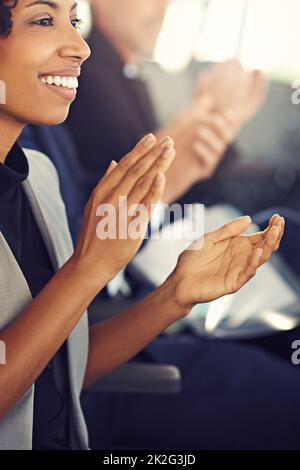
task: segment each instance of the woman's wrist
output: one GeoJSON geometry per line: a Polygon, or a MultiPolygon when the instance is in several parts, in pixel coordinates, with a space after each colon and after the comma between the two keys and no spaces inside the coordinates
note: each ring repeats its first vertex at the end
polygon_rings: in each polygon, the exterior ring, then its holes
{"type": "Polygon", "coordinates": [[[180,302],[180,300],[178,297],[178,282],[176,272],[173,272],[166,280],[159,289],[161,292],[162,297],[162,301],[166,309],[170,316],[170,323],[173,323],[183,318],[189,314],[193,306],[191,305],[186,305],[180,302]]]}
{"type": "Polygon", "coordinates": [[[111,280],[112,276],[105,271],[104,267],[97,270],[97,275],[91,268],[89,264],[78,258],[74,253],[62,269],[69,275],[76,277],[77,282],[85,289],[88,295],[95,297],[111,280]]]}

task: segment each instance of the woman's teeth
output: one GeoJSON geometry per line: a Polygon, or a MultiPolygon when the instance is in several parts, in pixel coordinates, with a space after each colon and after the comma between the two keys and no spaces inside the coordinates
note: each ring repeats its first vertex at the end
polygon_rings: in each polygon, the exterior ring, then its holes
{"type": "Polygon", "coordinates": [[[78,81],[77,77],[71,77],[51,76],[44,77],[46,76],[40,78],[41,82],[44,84],[60,86],[65,88],[74,89],[78,88],[78,81]]]}

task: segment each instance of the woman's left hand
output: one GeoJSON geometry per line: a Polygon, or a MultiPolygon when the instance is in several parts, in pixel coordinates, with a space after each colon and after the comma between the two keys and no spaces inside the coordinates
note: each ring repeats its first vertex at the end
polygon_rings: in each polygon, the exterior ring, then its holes
{"type": "Polygon", "coordinates": [[[284,219],[278,215],[274,215],[271,219],[268,227],[265,231],[246,236],[241,235],[251,224],[251,217],[242,217],[233,221],[216,231],[206,234],[203,238],[195,243],[179,257],[177,266],[170,278],[174,286],[173,291],[177,305],[184,315],[188,314],[193,306],[198,303],[212,301],[222,296],[236,292],[255,275],[257,269],[269,259],[272,253],[278,249],[284,232],[284,219]]]}

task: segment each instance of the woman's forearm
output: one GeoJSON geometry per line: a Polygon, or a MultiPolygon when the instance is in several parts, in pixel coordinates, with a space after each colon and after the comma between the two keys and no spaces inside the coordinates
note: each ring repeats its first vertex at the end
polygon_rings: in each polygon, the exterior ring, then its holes
{"type": "MultiPolygon", "coordinates": [[[[0,417],[4,415],[18,400],[34,382],[74,328],[84,312],[102,286],[94,286],[84,272],[71,259],[52,279],[36,298],[28,306],[7,328],[0,333],[0,339],[6,344],[6,364],[0,366],[0,388],[1,392],[0,409],[0,417]]],[[[108,282],[105,278],[102,287],[108,282]]]]}
{"type": "Polygon", "coordinates": [[[174,322],[182,317],[183,313],[173,300],[173,286],[171,281],[167,280],[163,285],[144,299],[120,314],[97,324],[90,328],[89,354],[84,385],[86,388],[107,373],[130,359],[147,345],[158,335],[174,322]]]}

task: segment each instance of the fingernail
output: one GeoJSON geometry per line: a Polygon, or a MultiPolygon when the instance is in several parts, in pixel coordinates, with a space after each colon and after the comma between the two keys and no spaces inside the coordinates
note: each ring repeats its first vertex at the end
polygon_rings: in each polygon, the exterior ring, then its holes
{"type": "Polygon", "coordinates": [[[168,159],[174,156],[175,152],[176,151],[172,148],[169,148],[169,149],[165,151],[162,155],[163,160],[164,159],[168,159]]]}
{"type": "Polygon", "coordinates": [[[145,137],[143,142],[146,147],[150,147],[152,145],[156,142],[156,138],[155,137],[152,133],[150,134],[145,137]]]}
{"type": "Polygon", "coordinates": [[[252,222],[252,220],[250,216],[246,215],[247,216],[242,216],[237,219],[245,219],[246,220],[247,218],[250,224],[252,222]]]}
{"type": "Polygon", "coordinates": [[[170,137],[166,137],[162,143],[161,143],[160,147],[163,149],[164,149],[173,145],[174,145],[174,141],[170,137]]]}
{"type": "Polygon", "coordinates": [[[156,176],[154,183],[154,186],[157,187],[162,186],[163,182],[164,184],[165,178],[164,174],[160,173],[156,176]]]}

